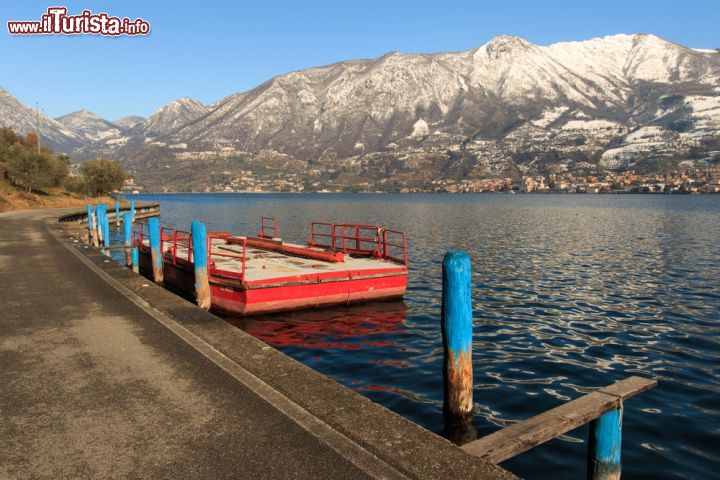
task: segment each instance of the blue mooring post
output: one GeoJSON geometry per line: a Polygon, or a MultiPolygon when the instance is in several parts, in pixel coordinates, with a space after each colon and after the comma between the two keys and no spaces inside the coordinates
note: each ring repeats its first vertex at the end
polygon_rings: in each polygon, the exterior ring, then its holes
{"type": "Polygon", "coordinates": [[[151,254],[153,270],[153,279],[158,285],[162,285],[163,281],[163,261],[161,249],[161,234],[159,222],[158,218],[150,218],[148,223],[149,227],[149,231],[151,254]]]}
{"type": "Polygon", "coordinates": [[[120,224],[120,212],[119,201],[117,197],[116,196],[115,205],[115,212],[116,214],[115,218],[116,224],[116,228],[119,228],[120,224]]]}
{"type": "Polygon", "coordinates": [[[593,480],[619,480],[621,475],[621,443],[622,417],[623,409],[621,404],[619,409],[605,413],[589,424],[588,469],[587,478],[593,480]]]}
{"type": "MultiPolygon", "coordinates": [[[[97,230],[100,238],[98,239],[102,241],[102,247],[105,247],[107,245],[105,225],[106,219],[106,206],[103,204],[101,204],[96,207],[96,214],[97,230]]],[[[106,253],[105,248],[102,248],[102,253],[106,253]]]]}
{"type": "Polygon", "coordinates": [[[134,223],[135,217],[135,202],[134,200],[130,200],[130,211],[132,215],[132,220],[134,223]]]}
{"type": "Polygon", "coordinates": [[[473,416],[472,334],[471,264],[467,253],[460,251],[449,251],[444,255],[442,271],[442,308],[441,323],[444,353],[444,412],[447,418],[461,418],[473,416]]]}
{"type": "MultiPolygon", "coordinates": [[[[110,246],[111,243],[110,238],[109,219],[106,206],[103,211],[103,241],[106,248],[110,246]]],[[[105,253],[110,257],[110,250],[105,250],[105,253]]]]}
{"type": "MultiPolygon", "coordinates": [[[[123,212],[123,239],[125,247],[130,247],[132,243],[132,230],[133,226],[130,212],[123,212]]],[[[130,248],[125,248],[125,263],[128,268],[132,267],[132,253],[130,248]]]]}
{"type": "Polygon", "coordinates": [[[92,206],[89,202],[87,205],[87,217],[88,239],[88,245],[91,245],[92,243],[93,232],[92,231],[93,224],[92,220],[93,214],[93,210],[92,206]]]}
{"type": "Polygon", "coordinates": [[[192,247],[195,278],[195,283],[196,301],[199,307],[205,310],[209,310],[211,306],[211,300],[207,264],[207,240],[206,227],[202,222],[196,221],[192,221],[191,225],[192,247]]]}

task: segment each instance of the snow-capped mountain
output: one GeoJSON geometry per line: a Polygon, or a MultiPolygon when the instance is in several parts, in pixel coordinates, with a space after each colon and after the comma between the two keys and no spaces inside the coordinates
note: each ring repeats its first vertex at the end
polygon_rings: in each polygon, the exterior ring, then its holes
{"type": "MultiPolygon", "coordinates": [[[[209,109],[200,102],[189,98],[182,98],[168,103],[153,113],[149,118],[136,122],[132,126],[93,144],[75,151],[73,155],[75,159],[83,159],[101,156],[113,158],[126,159],[139,150],[148,153],[167,146],[168,135],[200,118],[208,113],[209,109]]],[[[143,117],[127,117],[123,123],[129,125],[133,119],[143,117]]]]}
{"type": "MultiPolygon", "coordinates": [[[[502,36],[466,52],[431,54],[390,53],[374,60],[350,61],[281,75],[247,92],[238,93],[214,103],[210,109],[186,99],[170,103],[142,124],[142,135],[153,137],[154,145],[172,148],[173,156],[212,151],[255,153],[270,150],[312,163],[352,164],[357,172],[393,163],[392,172],[416,169],[430,158],[436,173],[456,176],[502,174],[511,171],[539,171],[576,162],[593,162],[607,168],[652,168],[657,159],[700,159],[720,153],[720,52],[695,50],[648,35],[617,35],[585,41],[539,46],[518,37],[502,36]],[[173,115],[185,109],[190,115],[173,115]]],[[[133,146],[133,158],[142,158],[142,153],[133,146]]]]}
{"type": "Polygon", "coordinates": [[[146,120],[145,117],[140,116],[136,116],[129,116],[113,121],[112,123],[124,130],[129,129],[142,122],[146,120]]]}
{"type": "Polygon", "coordinates": [[[188,97],[168,103],[144,121],[75,152],[78,159],[101,155],[126,161],[136,172],[161,166],[166,173],[170,162],[233,157],[293,166],[299,171],[348,172],[360,178],[466,178],[561,170],[589,162],[608,169],[658,170],[685,160],[697,162],[720,161],[720,52],[691,49],[648,34],[614,36],[540,46],[518,37],[502,36],[469,51],[432,54],[405,54],[393,52],[376,59],[348,61],[278,76],[251,90],[226,97],[206,106],[188,97]]]}
{"type": "Polygon", "coordinates": [[[81,110],[59,117],[55,119],[77,135],[84,139],[88,143],[97,142],[120,134],[121,128],[111,122],[103,119],[88,110],[81,110]]]}
{"type": "Polygon", "coordinates": [[[172,133],[178,129],[194,121],[208,113],[208,109],[199,101],[189,98],[181,98],[181,99],[169,102],[154,113],[146,120],[132,127],[130,133],[135,136],[140,135],[151,138],[160,137],[172,133]]]}
{"type": "MultiPolygon", "coordinates": [[[[24,105],[10,94],[7,90],[0,88],[0,126],[10,127],[17,133],[21,135],[36,131],[37,125],[37,114],[35,110],[24,105]]],[[[41,143],[50,146],[59,152],[68,153],[75,148],[88,144],[85,140],[61,123],[48,117],[41,112],[39,122],[41,139],[41,143]]]]}

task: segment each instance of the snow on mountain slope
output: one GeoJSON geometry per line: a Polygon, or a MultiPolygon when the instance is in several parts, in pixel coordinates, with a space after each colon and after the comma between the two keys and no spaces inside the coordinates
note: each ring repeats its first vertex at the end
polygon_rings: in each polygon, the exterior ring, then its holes
{"type": "Polygon", "coordinates": [[[112,122],[114,124],[124,130],[129,129],[142,122],[146,120],[143,116],[127,116],[112,122]]]}
{"type": "MultiPolygon", "coordinates": [[[[10,94],[7,90],[0,88],[0,126],[5,126],[11,128],[17,133],[23,135],[37,130],[37,118],[36,111],[24,105],[10,94]]],[[[59,152],[68,153],[74,149],[88,143],[85,139],[78,135],[58,121],[52,119],[41,113],[40,118],[40,129],[41,143],[49,145],[59,152]]]]}
{"type": "Polygon", "coordinates": [[[664,159],[703,158],[720,149],[720,128],[717,121],[717,100],[720,96],[720,54],[699,52],[648,34],[614,36],[540,46],[518,37],[502,36],[469,51],[432,54],[407,54],[392,52],[373,60],[353,60],[278,76],[251,90],[226,97],[207,107],[188,99],[171,102],[142,123],[104,145],[112,153],[142,163],[144,147],[153,150],[149,156],[157,156],[159,148],[166,148],[166,158],[183,153],[220,151],[255,155],[261,151],[271,151],[332,169],[343,161],[360,172],[366,166],[401,169],[416,165],[420,156],[432,157],[439,174],[468,175],[504,174],[578,162],[600,163],[609,168],[653,168],[652,154],[664,159]],[[657,126],[659,140],[652,142],[636,132],[657,126]],[[363,156],[375,152],[378,156],[366,161],[363,156]]]}
{"type": "Polygon", "coordinates": [[[169,102],[154,113],[146,120],[132,127],[131,132],[134,136],[139,134],[149,137],[157,137],[168,134],[206,114],[208,110],[203,104],[196,100],[188,98],[181,98],[181,99],[169,102]]]}
{"type": "Polygon", "coordinates": [[[103,140],[119,134],[121,130],[118,126],[110,122],[99,117],[93,113],[86,110],[80,110],[55,119],[73,132],[88,142],[95,142],[103,140]]]}

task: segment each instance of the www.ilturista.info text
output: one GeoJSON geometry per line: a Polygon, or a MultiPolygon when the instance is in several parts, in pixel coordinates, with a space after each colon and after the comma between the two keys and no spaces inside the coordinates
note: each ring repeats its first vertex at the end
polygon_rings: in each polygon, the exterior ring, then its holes
{"type": "Polygon", "coordinates": [[[8,33],[16,35],[65,34],[69,35],[82,34],[88,34],[112,36],[129,35],[147,35],[150,31],[150,23],[140,18],[133,20],[111,16],[106,13],[93,14],[90,10],[84,10],[80,15],[67,15],[67,7],[50,7],[39,21],[7,21],[8,33]]]}

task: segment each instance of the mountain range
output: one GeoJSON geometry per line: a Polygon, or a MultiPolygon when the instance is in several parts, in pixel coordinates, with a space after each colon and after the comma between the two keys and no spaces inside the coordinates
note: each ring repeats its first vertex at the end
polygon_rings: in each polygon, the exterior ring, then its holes
{"type": "MultiPolygon", "coordinates": [[[[168,103],[147,119],[133,123],[107,122],[83,110],[57,119],[41,118],[41,133],[54,146],[78,160],[100,156],[115,158],[125,163],[138,176],[162,170],[169,179],[180,164],[185,176],[192,175],[192,166],[225,172],[281,170],[302,175],[312,170],[339,183],[363,181],[370,184],[390,178],[401,184],[423,183],[436,178],[476,178],[562,171],[590,163],[604,169],[650,171],[672,168],[680,162],[717,163],[720,159],[720,53],[715,50],[695,50],[649,35],[637,33],[541,46],[513,36],[500,36],[481,46],[464,52],[429,54],[389,53],[377,59],[348,61],[278,76],[249,91],[234,94],[207,106],[188,97],[168,103]]],[[[22,131],[35,129],[35,112],[19,104],[5,90],[0,90],[0,121],[22,131]]]]}

